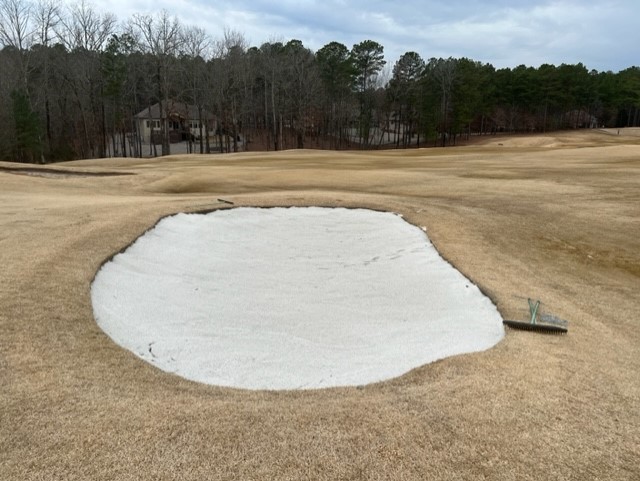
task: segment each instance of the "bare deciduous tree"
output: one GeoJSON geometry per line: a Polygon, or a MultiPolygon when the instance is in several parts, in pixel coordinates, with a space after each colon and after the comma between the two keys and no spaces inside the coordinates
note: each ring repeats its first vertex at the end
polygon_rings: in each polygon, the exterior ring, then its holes
{"type": "Polygon", "coordinates": [[[20,51],[28,50],[32,44],[34,36],[34,28],[32,21],[33,8],[31,3],[25,0],[0,0],[0,42],[4,46],[10,46],[20,51]]]}
{"type": "Polygon", "coordinates": [[[50,47],[51,42],[56,36],[55,30],[59,25],[61,18],[61,13],[59,5],[55,0],[41,0],[35,5],[33,14],[35,26],[34,36],[35,35],[36,42],[43,46],[50,47]]]}
{"type": "Polygon", "coordinates": [[[169,125],[168,112],[170,97],[172,69],[176,63],[176,57],[182,49],[184,42],[183,28],[176,17],[171,18],[165,9],[155,16],[147,15],[134,15],[129,24],[128,29],[133,38],[137,39],[139,49],[144,53],[150,54],[155,60],[156,66],[157,98],[160,103],[162,138],[162,155],[170,155],[169,125]]]}
{"type": "Polygon", "coordinates": [[[186,60],[184,67],[185,82],[188,88],[188,93],[186,97],[192,105],[196,106],[198,111],[198,130],[199,150],[201,154],[205,152],[205,136],[208,144],[208,134],[210,130],[210,116],[204,117],[206,76],[205,74],[206,66],[206,60],[210,56],[212,43],[210,38],[204,30],[198,27],[188,27],[184,29],[183,53],[186,60]]]}

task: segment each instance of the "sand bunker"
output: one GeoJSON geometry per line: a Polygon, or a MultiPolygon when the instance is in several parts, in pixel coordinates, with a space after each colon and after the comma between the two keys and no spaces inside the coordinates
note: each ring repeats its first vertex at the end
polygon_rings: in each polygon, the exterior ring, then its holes
{"type": "Polygon", "coordinates": [[[395,377],[421,365],[455,354],[484,350],[496,344],[504,335],[500,316],[493,304],[468,280],[438,255],[423,231],[394,214],[360,209],[296,208],[238,208],[206,214],[179,214],[164,219],[126,250],[105,264],[97,274],[92,287],[93,308],[98,325],[117,343],[161,369],[202,383],[252,389],[299,389],[366,384],[395,377]]]}

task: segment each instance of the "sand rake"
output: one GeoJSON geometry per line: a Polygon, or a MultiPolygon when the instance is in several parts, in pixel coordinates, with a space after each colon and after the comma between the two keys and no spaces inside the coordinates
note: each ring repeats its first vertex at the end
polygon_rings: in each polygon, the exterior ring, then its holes
{"type": "Polygon", "coordinates": [[[544,315],[538,316],[538,312],[541,304],[540,299],[535,302],[531,299],[528,299],[530,318],[529,322],[512,320],[503,320],[503,324],[516,329],[535,331],[556,334],[563,334],[568,332],[567,322],[550,315],[544,315]]]}

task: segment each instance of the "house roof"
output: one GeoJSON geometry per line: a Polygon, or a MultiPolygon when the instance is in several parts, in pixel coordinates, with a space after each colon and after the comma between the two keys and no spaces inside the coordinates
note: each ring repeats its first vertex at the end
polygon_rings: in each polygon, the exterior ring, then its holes
{"type": "MultiPolygon", "coordinates": [[[[167,104],[167,118],[177,118],[187,120],[195,120],[199,118],[198,107],[194,105],[190,105],[185,103],[169,100],[167,104]]],[[[134,115],[135,118],[142,119],[160,119],[162,118],[160,106],[160,102],[154,104],[151,106],[134,115]]],[[[214,115],[203,108],[202,115],[203,118],[214,119],[214,115]]],[[[162,102],[163,110],[166,103],[162,102]]]]}

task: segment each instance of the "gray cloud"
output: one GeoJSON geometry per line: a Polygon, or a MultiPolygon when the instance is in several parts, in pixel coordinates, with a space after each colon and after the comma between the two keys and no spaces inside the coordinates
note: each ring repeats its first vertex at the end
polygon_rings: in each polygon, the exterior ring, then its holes
{"type": "Polygon", "coordinates": [[[388,64],[393,64],[402,53],[413,50],[425,57],[467,57],[501,67],[513,67],[521,64],[537,66],[543,63],[583,63],[589,68],[616,71],[640,63],[635,50],[640,41],[640,30],[633,24],[640,16],[640,3],[635,0],[607,0],[593,3],[573,0],[489,0],[485,1],[455,0],[444,2],[409,0],[401,2],[374,0],[367,1],[325,0],[234,1],[222,0],[211,3],[200,0],[162,0],[131,3],[120,0],[97,0],[96,8],[113,12],[123,19],[135,12],[151,13],[163,9],[178,16],[184,23],[202,26],[214,37],[220,37],[225,27],[244,33],[253,46],[274,39],[288,40],[296,37],[314,51],[333,40],[350,46],[367,38],[383,44],[388,64]]]}

